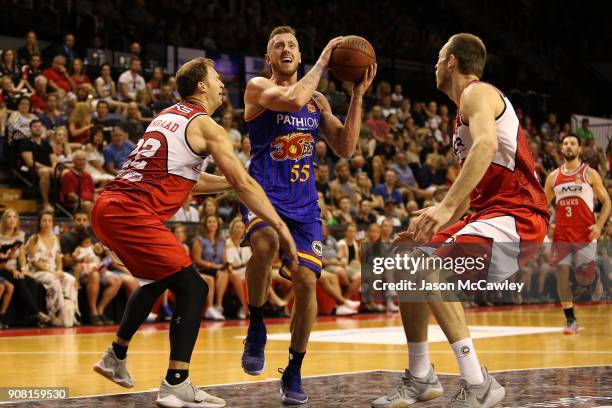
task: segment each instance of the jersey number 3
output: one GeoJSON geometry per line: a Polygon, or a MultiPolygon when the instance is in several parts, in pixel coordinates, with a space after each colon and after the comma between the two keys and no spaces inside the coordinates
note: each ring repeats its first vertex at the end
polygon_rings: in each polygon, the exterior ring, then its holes
{"type": "Polygon", "coordinates": [[[147,165],[147,158],[153,157],[157,151],[161,146],[161,142],[154,137],[140,139],[133,151],[131,152],[129,157],[134,156],[125,163],[121,172],[120,178],[130,181],[139,181],[143,178],[142,173],[135,170],[143,170],[147,165]]]}

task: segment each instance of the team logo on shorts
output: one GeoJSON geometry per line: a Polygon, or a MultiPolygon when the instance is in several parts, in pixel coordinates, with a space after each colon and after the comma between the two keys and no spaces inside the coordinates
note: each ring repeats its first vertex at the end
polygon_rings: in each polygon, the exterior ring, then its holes
{"type": "Polygon", "coordinates": [[[321,241],[314,241],[313,243],[312,241],[312,246],[311,246],[314,253],[319,256],[322,256],[322,245],[321,241]]]}
{"type": "Polygon", "coordinates": [[[276,149],[269,154],[274,160],[279,161],[292,160],[297,161],[305,157],[312,156],[313,152],[314,138],[309,133],[293,132],[286,135],[277,137],[272,143],[271,146],[276,149]]]}

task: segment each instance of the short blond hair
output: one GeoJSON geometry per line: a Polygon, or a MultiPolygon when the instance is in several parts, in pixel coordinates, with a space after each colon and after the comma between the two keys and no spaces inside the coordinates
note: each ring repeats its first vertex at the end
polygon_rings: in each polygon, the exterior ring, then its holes
{"type": "Polygon", "coordinates": [[[278,26],[273,29],[270,34],[267,47],[269,49],[271,41],[276,35],[288,33],[289,34],[296,36],[296,31],[293,27],[286,25],[282,26],[278,26]]]}

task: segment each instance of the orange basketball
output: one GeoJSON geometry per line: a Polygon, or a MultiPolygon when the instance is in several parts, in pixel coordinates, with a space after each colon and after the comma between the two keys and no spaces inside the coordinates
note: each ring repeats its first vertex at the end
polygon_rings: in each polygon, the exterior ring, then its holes
{"type": "Polygon", "coordinates": [[[329,65],[331,73],[337,78],[342,81],[356,82],[360,80],[367,68],[376,61],[376,56],[373,46],[365,39],[358,36],[351,35],[345,36],[341,44],[334,49],[331,56],[329,65]]]}

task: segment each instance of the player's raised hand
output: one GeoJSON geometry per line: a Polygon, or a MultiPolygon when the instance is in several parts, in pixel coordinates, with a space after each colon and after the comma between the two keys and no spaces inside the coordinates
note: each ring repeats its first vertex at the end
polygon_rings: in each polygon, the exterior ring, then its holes
{"type": "Polygon", "coordinates": [[[600,237],[602,230],[602,229],[598,224],[594,224],[589,227],[590,232],[589,235],[589,240],[591,241],[596,240],[600,237]]]}
{"type": "Polygon", "coordinates": [[[376,75],[377,71],[377,63],[374,63],[365,71],[363,77],[359,82],[354,84],[353,89],[353,95],[358,96],[363,96],[368,88],[370,87],[376,75]]]}
{"type": "Polygon", "coordinates": [[[328,67],[329,63],[333,49],[339,45],[343,40],[342,36],[331,39],[329,42],[323,50],[318,60],[323,66],[324,67],[328,67]]]}
{"type": "Polygon", "coordinates": [[[292,236],[286,224],[283,222],[281,227],[277,229],[279,240],[279,245],[281,250],[281,254],[289,259],[290,263],[286,266],[293,272],[297,271],[298,263],[298,259],[296,246],[292,236]]]}

